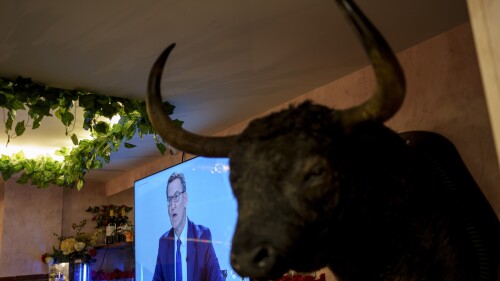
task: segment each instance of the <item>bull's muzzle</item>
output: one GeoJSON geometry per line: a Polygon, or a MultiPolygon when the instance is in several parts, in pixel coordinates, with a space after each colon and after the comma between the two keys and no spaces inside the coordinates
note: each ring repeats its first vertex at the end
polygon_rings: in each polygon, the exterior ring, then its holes
{"type": "Polygon", "coordinates": [[[250,250],[244,251],[237,251],[233,250],[231,253],[231,264],[235,271],[242,276],[249,276],[255,278],[269,278],[275,275],[279,275],[273,272],[276,262],[276,252],[273,247],[267,246],[259,246],[250,250]]]}
{"type": "Polygon", "coordinates": [[[239,252],[231,251],[231,264],[236,272],[242,276],[249,276],[255,278],[272,278],[273,273],[273,269],[276,263],[276,252],[273,247],[267,246],[260,246],[249,251],[239,252]]]}

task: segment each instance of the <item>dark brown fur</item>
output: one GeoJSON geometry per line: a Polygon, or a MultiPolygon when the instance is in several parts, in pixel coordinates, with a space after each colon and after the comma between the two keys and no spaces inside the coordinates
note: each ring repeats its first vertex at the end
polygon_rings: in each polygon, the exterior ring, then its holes
{"type": "MultiPolygon", "coordinates": [[[[480,274],[485,274],[478,263],[479,257],[467,229],[469,225],[461,205],[443,184],[443,178],[426,155],[407,145],[401,137],[381,124],[368,122],[358,125],[347,133],[338,125],[332,110],[322,106],[306,103],[252,122],[239,138],[238,144],[230,156],[231,182],[238,204],[239,217],[232,248],[233,265],[240,274],[258,278],[275,278],[289,270],[312,271],[328,265],[340,280],[479,280],[480,274]]],[[[494,280],[493,269],[489,269],[487,280],[494,280]]],[[[490,260],[493,254],[488,253],[490,260]]]]}

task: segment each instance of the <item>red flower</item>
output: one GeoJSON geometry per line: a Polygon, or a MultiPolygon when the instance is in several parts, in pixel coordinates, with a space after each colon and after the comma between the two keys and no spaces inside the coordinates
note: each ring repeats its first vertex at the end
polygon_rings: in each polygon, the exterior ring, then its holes
{"type": "Polygon", "coordinates": [[[314,275],[306,274],[307,275],[297,274],[286,274],[282,276],[278,279],[275,281],[325,281],[325,275],[324,273],[320,275],[320,276],[317,280],[314,275]]]}
{"type": "Polygon", "coordinates": [[[88,250],[88,254],[92,257],[96,256],[97,252],[95,248],[91,248],[88,250]]]}
{"type": "Polygon", "coordinates": [[[46,261],[45,260],[47,256],[46,254],[43,254],[41,257],[42,262],[45,263],[46,261]]]}

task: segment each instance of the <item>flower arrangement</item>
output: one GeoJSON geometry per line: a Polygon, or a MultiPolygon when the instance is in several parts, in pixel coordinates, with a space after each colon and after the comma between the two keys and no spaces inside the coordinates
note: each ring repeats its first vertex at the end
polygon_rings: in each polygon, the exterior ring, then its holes
{"type": "Polygon", "coordinates": [[[110,223],[118,225],[127,225],[131,226],[132,224],[127,215],[133,208],[128,206],[123,205],[119,206],[115,205],[103,205],[101,206],[97,206],[91,207],[90,205],[86,211],[87,212],[92,214],[92,221],[96,221],[96,228],[101,228],[106,227],[110,223]]]}
{"type": "Polygon", "coordinates": [[[76,230],[76,235],[65,237],[54,234],[59,242],[56,246],[53,247],[53,252],[49,253],[44,253],[41,258],[43,262],[47,263],[49,266],[53,264],[73,261],[77,259],[91,260],[97,253],[94,247],[98,236],[98,231],[90,233],[85,233],[81,231],[87,220],[83,220],[78,224],[73,224],[73,229],[76,230]]]}

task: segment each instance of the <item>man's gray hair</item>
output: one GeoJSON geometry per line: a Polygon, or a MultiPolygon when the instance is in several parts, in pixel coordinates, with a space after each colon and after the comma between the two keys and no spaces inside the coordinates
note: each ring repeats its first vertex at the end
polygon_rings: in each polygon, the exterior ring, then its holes
{"type": "Polygon", "coordinates": [[[183,173],[181,173],[173,172],[169,178],[167,184],[167,196],[168,194],[168,186],[170,183],[176,179],[178,179],[181,181],[182,187],[182,192],[186,192],[186,183],[185,178],[183,173]]]}

